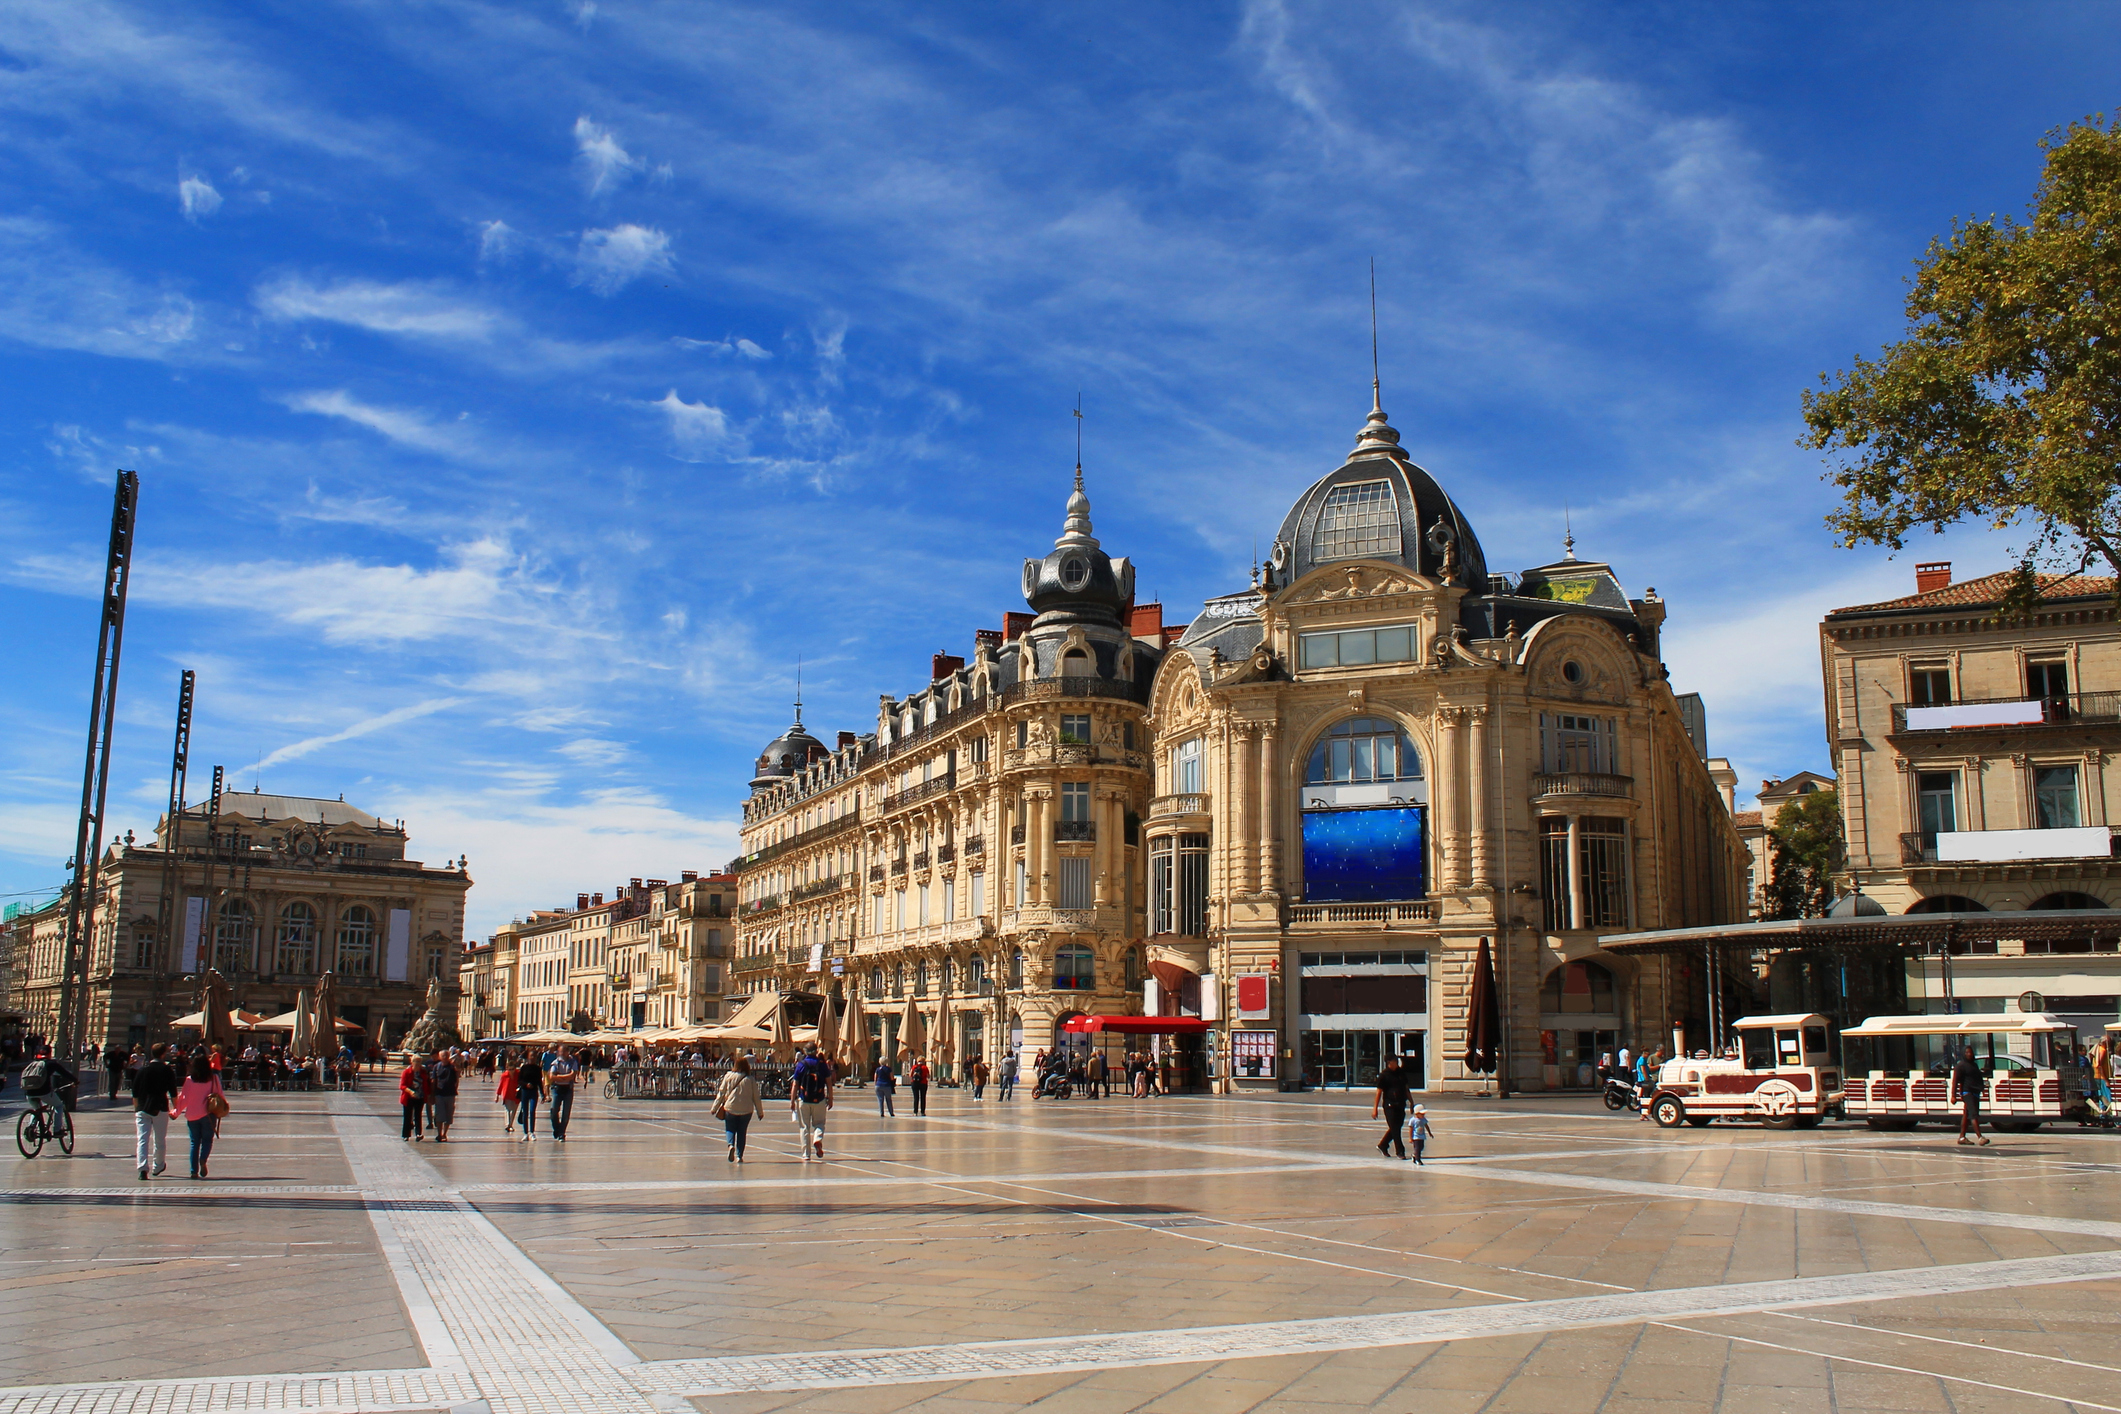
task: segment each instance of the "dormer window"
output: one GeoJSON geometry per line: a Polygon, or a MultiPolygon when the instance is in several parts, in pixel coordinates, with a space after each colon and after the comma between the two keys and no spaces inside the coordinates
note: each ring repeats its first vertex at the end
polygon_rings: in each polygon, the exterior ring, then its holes
{"type": "Polygon", "coordinates": [[[1089,577],[1090,568],[1087,560],[1080,556],[1071,555],[1064,559],[1060,567],[1060,577],[1062,585],[1071,592],[1081,589],[1089,577]]]}
{"type": "Polygon", "coordinates": [[[1312,560],[1319,561],[1369,557],[1398,558],[1403,550],[1397,506],[1389,480],[1377,480],[1340,485],[1329,490],[1321,508],[1313,537],[1312,560]]]}

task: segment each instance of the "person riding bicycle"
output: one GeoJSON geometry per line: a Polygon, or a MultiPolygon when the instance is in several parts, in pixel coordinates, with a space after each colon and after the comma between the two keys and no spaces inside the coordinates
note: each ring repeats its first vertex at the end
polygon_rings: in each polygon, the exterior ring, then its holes
{"type": "Polygon", "coordinates": [[[68,1112],[72,1110],[77,1077],[76,1072],[51,1053],[48,1048],[40,1048],[36,1057],[25,1065],[18,1078],[25,1096],[30,1098],[34,1107],[57,1106],[68,1112]]]}

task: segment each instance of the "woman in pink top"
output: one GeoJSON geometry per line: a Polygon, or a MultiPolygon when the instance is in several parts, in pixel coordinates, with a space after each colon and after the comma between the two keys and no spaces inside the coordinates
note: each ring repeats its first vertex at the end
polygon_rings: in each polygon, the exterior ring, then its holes
{"type": "Polygon", "coordinates": [[[209,1104],[212,1098],[219,1097],[225,1102],[223,1088],[203,1050],[193,1056],[187,1077],[174,1101],[173,1109],[187,1121],[191,1142],[191,1177],[198,1180],[207,1176],[207,1165],[219,1121],[209,1104]]]}

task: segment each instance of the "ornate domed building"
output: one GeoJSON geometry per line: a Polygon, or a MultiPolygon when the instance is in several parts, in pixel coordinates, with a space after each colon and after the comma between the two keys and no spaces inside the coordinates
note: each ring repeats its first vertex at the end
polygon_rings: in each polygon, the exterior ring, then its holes
{"type": "Polygon", "coordinates": [[[1698,702],[1674,698],[1658,655],[1665,606],[1652,590],[1631,600],[1610,565],[1574,556],[1512,575],[1491,573],[1480,540],[1448,492],[1410,457],[1376,403],[1345,462],[1302,492],[1281,523],[1264,573],[1252,586],[1209,600],[1159,668],[1150,697],[1158,785],[1144,827],[1148,860],[1147,939],[1152,959],[1198,976],[1199,1015],[1215,1024],[1210,1067],[1239,1086],[1370,1084],[1384,1056],[1401,1054],[1421,1086],[1538,1088],[1588,1083],[1590,1060],[1619,1041],[1654,1045],[1678,1025],[1705,1034],[1701,981],[1673,962],[1602,955],[1602,934],[1743,918],[1744,852],[1700,740],[1698,702]],[[1492,958],[1495,1036],[1478,1022],[1476,973],[1483,946],[1492,958]]]}
{"type": "Polygon", "coordinates": [[[928,684],[904,697],[881,696],[873,733],[841,732],[830,749],[796,725],[762,752],[744,815],[740,927],[732,971],[738,991],[821,992],[863,1005],[869,1061],[902,1052],[910,1008],[929,1059],[947,1074],[978,1056],[997,1063],[1007,1050],[1068,1044],[1076,1017],[1142,1011],[1140,816],[1151,790],[1144,699],[1166,644],[1158,606],[1136,606],[1132,566],[1101,548],[1079,466],[1060,535],[1046,556],[1024,561],[1021,588],[1031,613],[1006,613],[1002,630],[978,632],[971,658],[935,654],[928,684]]]}

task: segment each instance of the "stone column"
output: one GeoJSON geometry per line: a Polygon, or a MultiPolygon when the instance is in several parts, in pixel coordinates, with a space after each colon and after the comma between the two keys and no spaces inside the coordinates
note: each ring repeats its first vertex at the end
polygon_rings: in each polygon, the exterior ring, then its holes
{"type": "Polygon", "coordinates": [[[1231,772],[1238,836],[1231,844],[1230,854],[1233,866],[1232,894],[1255,895],[1259,887],[1257,850],[1254,842],[1259,838],[1259,816],[1257,755],[1255,730],[1251,723],[1239,722],[1232,726],[1233,768],[1231,772]]]}
{"type": "Polygon", "coordinates": [[[1567,876],[1569,892],[1568,925],[1572,930],[1583,928],[1584,895],[1580,864],[1581,842],[1581,816],[1571,813],[1568,818],[1567,849],[1567,876]]]}
{"type": "Polygon", "coordinates": [[[1258,892],[1279,892],[1281,882],[1279,864],[1279,832],[1281,824],[1281,809],[1276,788],[1278,779],[1277,734],[1272,721],[1260,724],[1258,787],[1259,808],[1258,875],[1258,892]]]}
{"type": "Polygon", "coordinates": [[[1469,709],[1468,749],[1469,753],[1470,849],[1472,883],[1477,887],[1490,888],[1494,883],[1490,860],[1490,809],[1488,708],[1480,706],[1469,709]]]}
{"type": "Polygon", "coordinates": [[[1443,705],[1436,712],[1438,748],[1432,784],[1432,818],[1435,824],[1442,887],[1448,890],[1461,887],[1463,883],[1463,848],[1458,801],[1460,767],[1458,727],[1462,709],[1443,705]]]}

